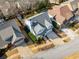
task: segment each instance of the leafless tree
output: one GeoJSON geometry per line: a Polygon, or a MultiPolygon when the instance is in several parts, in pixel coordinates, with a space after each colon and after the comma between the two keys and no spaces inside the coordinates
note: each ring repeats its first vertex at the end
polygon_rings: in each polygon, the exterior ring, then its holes
{"type": "Polygon", "coordinates": [[[0,8],[4,15],[5,16],[10,15],[8,16],[13,15],[14,15],[21,12],[27,12],[32,10],[32,11],[39,8],[37,7],[40,7],[41,3],[41,1],[44,6],[48,3],[45,2],[48,0],[0,0],[0,8]]]}

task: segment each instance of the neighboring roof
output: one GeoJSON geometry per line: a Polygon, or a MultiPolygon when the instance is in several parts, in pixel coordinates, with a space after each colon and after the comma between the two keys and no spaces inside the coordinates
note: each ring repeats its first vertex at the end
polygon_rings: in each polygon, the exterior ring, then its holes
{"type": "MultiPolygon", "coordinates": [[[[8,43],[6,44],[11,43],[12,43],[18,40],[18,38],[24,37],[23,36],[15,20],[10,20],[10,21],[2,23],[1,25],[0,23],[0,38],[1,36],[0,40],[1,40],[0,42],[0,44],[1,45],[2,45],[1,42],[2,44],[2,40],[3,42],[4,40],[3,46],[4,45],[6,45],[4,43],[8,43]]],[[[2,47],[0,46],[0,48],[2,47]]]]}
{"type": "Polygon", "coordinates": [[[49,29],[53,27],[53,25],[49,22],[46,20],[45,21],[45,25],[47,29],[49,29]]]}
{"type": "Polygon", "coordinates": [[[55,16],[57,22],[61,24],[62,24],[65,19],[61,14],[60,11],[60,6],[54,6],[53,9],[49,10],[48,11],[48,12],[50,15],[55,16]]]}
{"type": "Polygon", "coordinates": [[[70,19],[73,15],[72,11],[71,10],[68,6],[68,4],[67,6],[64,2],[63,4],[57,6],[53,6],[52,9],[49,9],[48,12],[50,15],[55,16],[56,21],[60,24],[63,24],[63,22],[70,19]]]}
{"type": "Polygon", "coordinates": [[[65,17],[66,20],[69,20],[72,16],[73,18],[73,13],[72,12],[68,7],[66,4],[65,6],[61,7],[60,10],[62,16],[65,17]]]}

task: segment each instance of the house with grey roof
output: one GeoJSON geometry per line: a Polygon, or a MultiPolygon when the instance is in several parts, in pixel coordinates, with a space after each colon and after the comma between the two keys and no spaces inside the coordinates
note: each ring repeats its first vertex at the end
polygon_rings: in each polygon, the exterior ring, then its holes
{"type": "Polygon", "coordinates": [[[11,20],[0,24],[0,49],[3,48],[5,48],[5,44],[6,45],[10,43],[16,45],[20,44],[23,40],[24,42],[24,38],[25,38],[21,32],[15,20],[11,20]],[[20,42],[20,43],[19,44],[19,42],[20,42]]]}
{"type": "Polygon", "coordinates": [[[25,21],[26,24],[29,28],[32,33],[38,38],[40,36],[44,37],[47,36],[50,40],[50,35],[52,39],[56,38],[57,37],[58,37],[52,29],[54,28],[53,23],[52,25],[52,21],[56,21],[52,18],[51,20],[47,12],[43,12],[41,13],[31,17],[26,20],[25,21]],[[27,20],[28,20],[28,21],[27,22],[27,20]],[[50,33],[51,33],[52,34],[50,34],[50,33]]]}

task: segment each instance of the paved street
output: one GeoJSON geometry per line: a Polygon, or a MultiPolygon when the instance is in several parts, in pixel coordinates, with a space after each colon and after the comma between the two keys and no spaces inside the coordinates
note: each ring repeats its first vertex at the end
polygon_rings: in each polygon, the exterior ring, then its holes
{"type": "MultiPolygon", "coordinates": [[[[66,44],[65,45],[57,46],[54,48],[48,49],[50,50],[43,51],[38,53],[33,56],[33,59],[65,59],[63,58],[77,51],[79,51],[79,37],[75,37],[74,40],[73,40],[66,44]]],[[[72,31],[71,34],[72,36],[72,31]]],[[[75,34],[74,33],[74,35],[75,35],[75,34]]]]}

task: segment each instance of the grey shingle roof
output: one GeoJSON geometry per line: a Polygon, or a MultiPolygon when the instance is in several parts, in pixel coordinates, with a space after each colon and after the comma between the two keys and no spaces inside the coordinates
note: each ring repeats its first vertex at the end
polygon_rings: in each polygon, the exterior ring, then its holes
{"type": "Polygon", "coordinates": [[[45,26],[45,20],[49,21],[50,23],[51,21],[49,17],[47,12],[43,12],[39,14],[28,19],[32,21],[37,21],[38,22],[44,26],[45,26]]]}
{"type": "MultiPolygon", "coordinates": [[[[30,30],[33,34],[37,36],[42,35],[40,36],[44,35],[47,30],[53,28],[53,26],[50,18],[47,12],[43,12],[41,13],[36,15],[27,19],[30,20],[30,26],[31,26],[30,30]],[[39,24],[39,25],[38,26],[38,24],[39,24]],[[40,33],[40,34],[39,35],[39,33],[40,33]]],[[[28,25],[28,24],[27,23],[27,25],[28,25]]]]}
{"type": "Polygon", "coordinates": [[[3,47],[4,44],[4,46],[9,43],[11,42],[11,44],[13,40],[16,41],[18,40],[18,38],[24,37],[21,32],[18,26],[17,25],[15,20],[10,20],[10,21],[2,23],[1,25],[0,23],[0,38],[1,36],[0,41],[0,48],[2,44],[3,47]],[[4,43],[2,43],[2,42],[3,42],[4,43]],[[5,43],[6,43],[6,44],[5,45],[5,43]]]}

